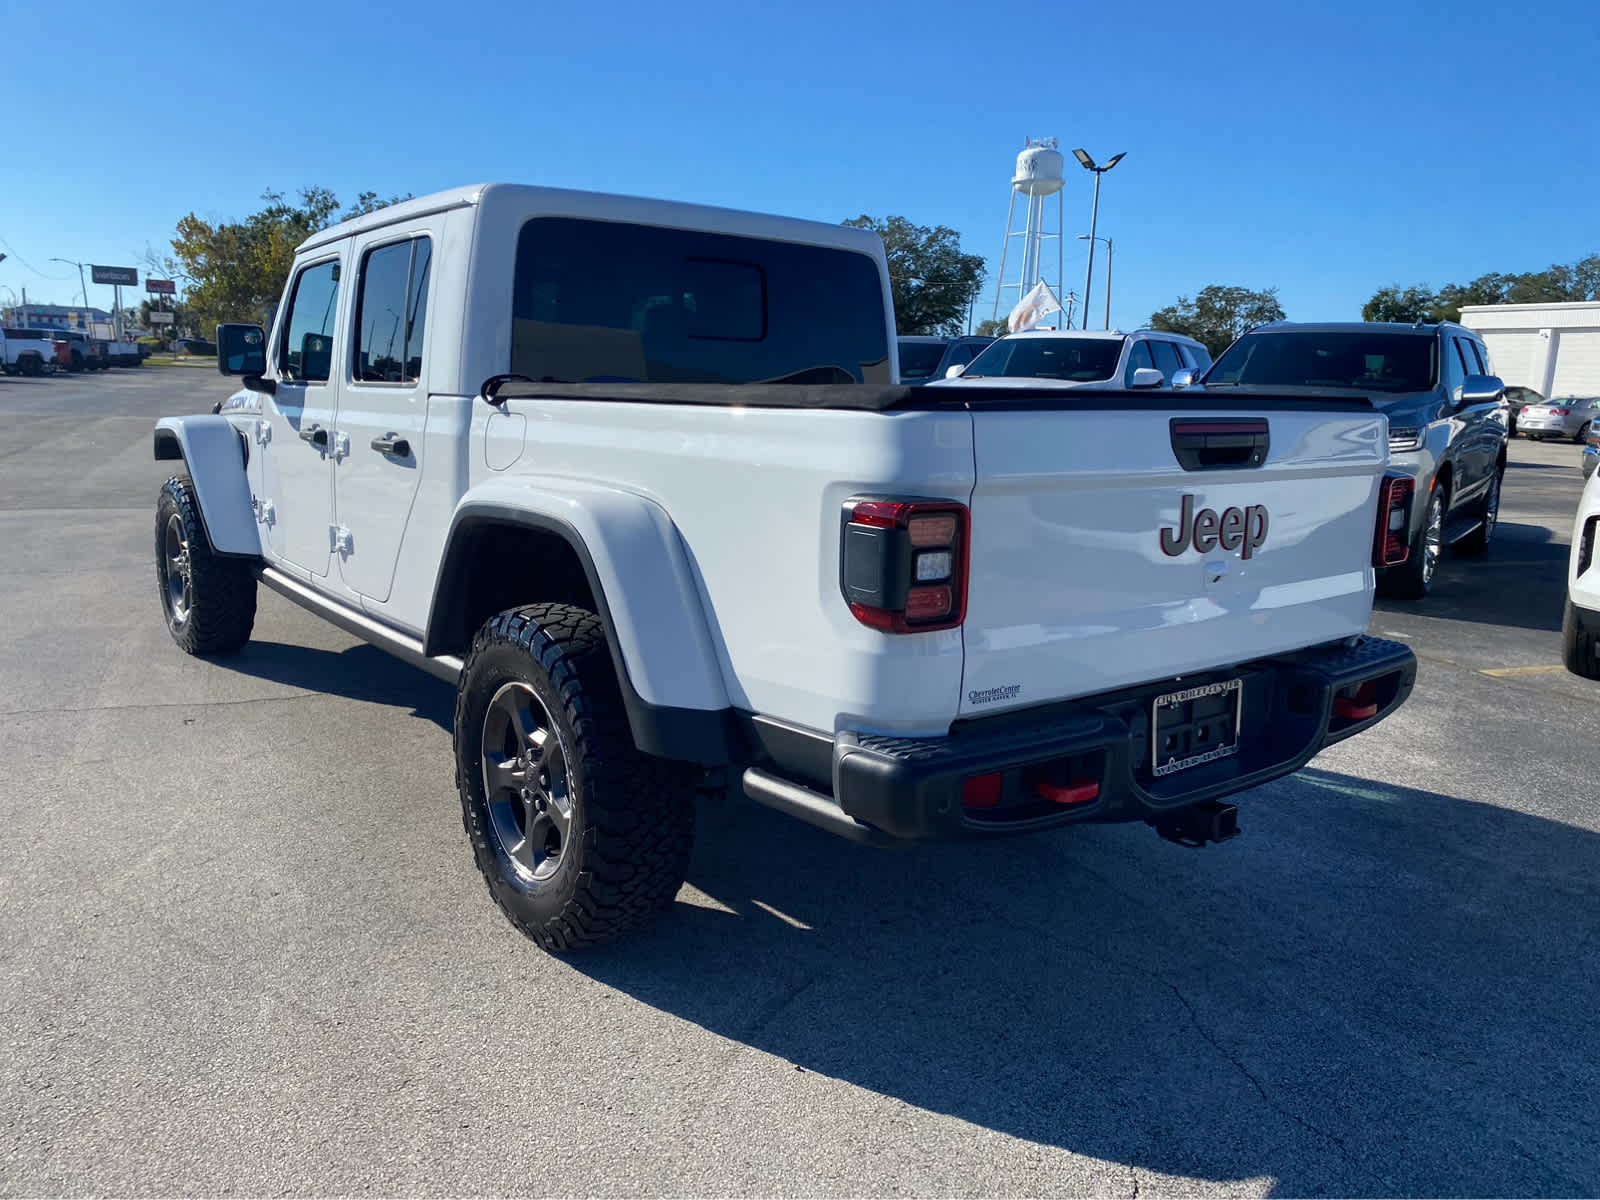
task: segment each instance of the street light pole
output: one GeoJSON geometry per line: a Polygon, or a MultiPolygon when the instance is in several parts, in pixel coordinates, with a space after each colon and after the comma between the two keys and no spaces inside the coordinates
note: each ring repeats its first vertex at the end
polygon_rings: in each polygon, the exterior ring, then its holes
{"type": "Polygon", "coordinates": [[[1106,286],[1104,327],[1109,331],[1109,322],[1113,257],[1113,240],[1109,237],[1103,239],[1093,238],[1089,235],[1078,235],[1078,240],[1091,240],[1091,251],[1094,241],[1104,241],[1107,246],[1107,258],[1106,263],[1107,277],[1106,286]]]}
{"type": "Polygon", "coordinates": [[[1089,154],[1080,148],[1073,151],[1074,156],[1085,169],[1094,172],[1095,178],[1091,224],[1089,256],[1086,274],[1085,294],[1083,300],[1083,317],[1082,328],[1086,329],[1089,316],[1089,304],[1092,287],[1092,279],[1097,223],[1098,205],[1101,177],[1125,157],[1125,152],[1121,152],[1114,156],[1104,165],[1097,165],[1089,154]]]}
{"type": "Polygon", "coordinates": [[[78,269],[80,276],[80,295],[84,308],[88,309],[86,289],[86,285],[84,282],[83,272],[84,264],[75,261],[57,257],[53,257],[50,261],[57,262],[61,262],[67,265],[73,265],[78,269]]]}

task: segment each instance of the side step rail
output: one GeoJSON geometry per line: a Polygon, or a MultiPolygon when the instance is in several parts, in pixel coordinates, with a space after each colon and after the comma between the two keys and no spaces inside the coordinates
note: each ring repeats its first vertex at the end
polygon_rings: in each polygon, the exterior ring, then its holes
{"type": "Polygon", "coordinates": [[[292,602],[320,616],[355,636],[452,685],[457,684],[464,662],[456,656],[429,656],[424,654],[421,641],[344,604],[329,598],[273,567],[261,566],[256,573],[260,581],[292,602]]]}

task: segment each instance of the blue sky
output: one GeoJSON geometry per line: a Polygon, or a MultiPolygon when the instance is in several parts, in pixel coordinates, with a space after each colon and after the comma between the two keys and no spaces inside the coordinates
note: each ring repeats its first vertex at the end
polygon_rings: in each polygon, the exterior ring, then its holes
{"type": "MultiPolygon", "coordinates": [[[[363,190],[419,193],[491,178],[657,196],[828,220],[868,213],[950,226],[997,266],[1012,164],[1026,137],[1054,136],[1099,158],[1128,153],[1103,184],[1099,231],[1116,239],[1112,324],[1136,327],[1156,308],[1211,283],[1277,288],[1291,319],[1354,319],[1371,291],[1387,283],[1464,281],[1489,270],[1534,270],[1600,250],[1600,11],[1591,2],[1289,5],[1277,3],[1001,6],[930,3],[472,3],[455,6],[392,0],[373,21],[351,3],[222,5],[176,20],[76,21],[73,58],[0,51],[10,134],[0,177],[0,302],[26,286],[30,300],[66,303],[77,294],[77,273],[51,257],[130,266],[147,244],[162,252],[183,213],[227,219],[255,210],[261,191],[322,184],[347,201],[363,190]]],[[[1068,159],[1068,285],[1081,290],[1092,178],[1068,159]]],[[[90,301],[108,306],[111,289],[90,285],[90,301]]],[[[979,316],[992,305],[992,271],[979,316]]]]}

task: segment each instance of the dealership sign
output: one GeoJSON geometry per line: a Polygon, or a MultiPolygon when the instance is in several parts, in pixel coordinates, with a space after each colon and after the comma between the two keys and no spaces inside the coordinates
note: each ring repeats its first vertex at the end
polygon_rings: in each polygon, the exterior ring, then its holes
{"type": "Polygon", "coordinates": [[[130,268],[95,265],[91,265],[91,280],[97,284],[107,284],[125,286],[137,286],[137,268],[130,268]]]}
{"type": "Polygon", "coordinates": [[[146,283],[146,289],[148,293],[170,295],[175,295],[175,283],[170,280],[147,278],[146,283]]]}
{"type": "Polygon", "coordinates": [[[147,322],[151,325],[170,325],[175,323],[174,313],[157,310],[153,310],[148,313],[147,322]]]}

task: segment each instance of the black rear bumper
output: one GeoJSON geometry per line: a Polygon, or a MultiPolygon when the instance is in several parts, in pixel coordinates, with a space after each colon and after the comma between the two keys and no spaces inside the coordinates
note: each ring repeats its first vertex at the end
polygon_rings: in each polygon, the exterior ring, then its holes
{"type": "Polygon", "coordinates": [[[1177,680],[1165,680],[1105,695],[977,720],[958,722],[946,738],[908,738],[844,732],[833,739],[831,789],[818,778],[815,750],[788,765],[780,760],[745,772],[745,789],[753,798],[862,841],[968,837],[1042,829],[1075,822],[1160,821],[1165,814],[1266,783],[1300,768],[1325,746],[1371,727],[1402,704],[1415,684],[1416,660],[1408,646],[1363,637],[1352,644],[1314,649],[1177,680]],[[1229,755],[1159,777],[1151,743],[1152,705],[1159,695],[1239,679],[1237,749],[1229,755]]]}

